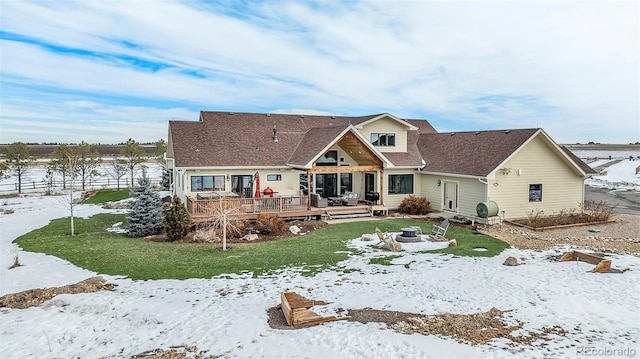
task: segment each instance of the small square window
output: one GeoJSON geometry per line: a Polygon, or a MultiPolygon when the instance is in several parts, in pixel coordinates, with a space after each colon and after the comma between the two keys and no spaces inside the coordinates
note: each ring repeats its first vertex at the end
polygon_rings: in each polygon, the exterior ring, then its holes
{"type": "Polygon", "coordinates": [[[542,200],[542,184],[530,184],[529,187],[529,202],[541,202],[542,200]]]}
{"type": "Polygon", "coordinates": [[[282,175],[280,174],[267,174],[267,181],[281,181],[282,179],[282,175]]]}

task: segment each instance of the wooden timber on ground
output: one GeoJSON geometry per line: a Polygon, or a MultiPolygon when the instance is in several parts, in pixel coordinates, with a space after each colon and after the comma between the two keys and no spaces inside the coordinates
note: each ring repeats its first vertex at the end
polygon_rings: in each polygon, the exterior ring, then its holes
{"type": "Polygon", "coordinates": [[[569,251],[562,256],[559,261],[580,261],[596,265],[596,267],[590,272],[603,273],[607,273],[611,271],[611,260],[595,255],[581,252],[577,251],[569,251]]]}
{"type": "Polygon", "coordinates": [[[349,316],[342,317],[330,316],[322,316],[308,309],[316,305],[324,305],[329,304],[323,301],[315,301],[307,298],[294,292],[281,292],[281,307],[288,325],[291,326],[307,326],[320,324],[326,322],[350,319],[349,316]]]}

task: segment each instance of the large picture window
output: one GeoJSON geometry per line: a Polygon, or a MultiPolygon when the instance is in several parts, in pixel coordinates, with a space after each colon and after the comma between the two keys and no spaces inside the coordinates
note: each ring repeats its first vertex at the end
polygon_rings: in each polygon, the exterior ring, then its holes
{"type": "Polygon", "coordinates": [[[217,191],[224,191],[225,187],[224,176],[191,176],[191,192],[217,191]]]}
{"type": "Polygon", "coordinates": [[[336,150],[330,150],[325,153],[323,157],[319,159],[316,163],[317,166],[337,166],[338,162],[338,151],[336,150]]]}
{"type": "Polygon", "coordinates": [[[391,133],[371,133],[371,143],[375,146],[395,146],[395,134],[391,133]]]}
{"type": "Polygon", "coordinates": [[[530,184],[529,187],[529,202],[541,202],[542,200],[542,184],[530,184]]]}
{"type": "Polygon", "coordinates": [[[413,194],[413,175],[409,174],[404,175],[389,175],[389,183],[388,188],[389,194],[413,194]]]}

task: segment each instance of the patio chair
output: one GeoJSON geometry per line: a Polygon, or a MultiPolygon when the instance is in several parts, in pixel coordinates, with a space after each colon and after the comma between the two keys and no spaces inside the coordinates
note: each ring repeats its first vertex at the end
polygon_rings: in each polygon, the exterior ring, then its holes
{"type": "Polygon", "coordinates": [[[356,206],[358,203],[358,194],[353,192],[346,192],[342,197],[342,204],[346,206],[356,206]]]}
{"type": "Polygon", "coordinates": [[[402,249],[401,244],[394,239],[392,235],[387,233],[383,233],[380,229],[376,227],[375,232],[380,241],[376,244],[378,246],[384,248],[386,248],[393,251],[401,251],[402,249]]]}
{"type": "Polygon", "coordinates": [[[311,205],[314,207],[319,208],[323,208],[328,206],[328,201],[326,198],[322,198],[319,194],[315,193],[311,193],[311,205]]]}
{"type": "Polygon", "coordinates": [[[430,235],[432,238],[437,239],[439,238],[444,240],[446,232],[449,226],[449,220],[445,218],[440,225],[434,224],[430,235]]]}

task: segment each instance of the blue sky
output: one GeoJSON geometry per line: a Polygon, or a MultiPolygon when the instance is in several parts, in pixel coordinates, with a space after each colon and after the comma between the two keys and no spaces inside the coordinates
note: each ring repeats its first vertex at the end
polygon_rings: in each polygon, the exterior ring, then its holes
{"type": "Polygon", "coordinates": [[[200,110],[219,111],[342,115],[355,116],[388,112],[401,118],[426,119],[439,131],[457,131],[541,127],[558,143],[627,143],[640,141],[640,4],[636,1],[465,1],[348,1],[215,1],[34,1],[0,0],[0,143],[23,142],[61,142],[118,143],[130,138],[144,142],[166,138],[168,120],[197,120],[200,110]]]}

